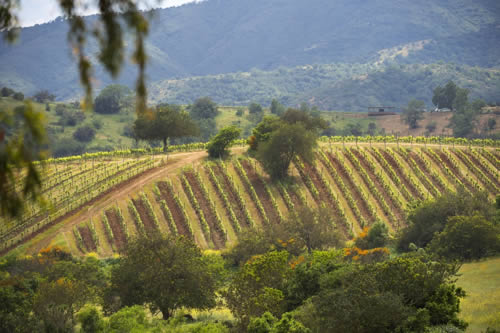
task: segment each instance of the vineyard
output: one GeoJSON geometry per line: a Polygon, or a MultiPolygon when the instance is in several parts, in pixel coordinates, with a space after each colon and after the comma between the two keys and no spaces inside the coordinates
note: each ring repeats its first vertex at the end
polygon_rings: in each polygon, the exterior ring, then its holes
{"type": "MultiPolygon", "coordinates": [[[[296,158],[291,168],[291,180],[281,183],[272,183],[256,160],[235,153],[232,159],[225,161],[207,161],[203,152],[196,152],[201,157],[189,164],[179,160],[178,167],[154,177],[137,190],[126,191],[99,210],[89,211],[92,206],[124,184],[132,183],[149,172],[168,168],[171,162],[164,155],[130,152],[97,154],[46,162],[44,168],[44,196],[49,204],[47,208],[29,207],[19,224],[6,220],[0,233],[3,252],[21,243],[29,243],[28,251],[32,251],[51,242],[65,245],[76,255],[93,252],[104,258],[120,252],[131,237],[138,234],[149,235],[160,232],[184,235],[195,240],[202,248],[221,249],[231,245],[244,230],[251,228],[265,228],[282,222],[290,213],[306,205],[310,207],[324,206],[334,215],[338,230],[348,237],[356,235],[364,227],[379,221],[384,222],[393,233],[404,226],[406,210],[414,201],[434,198],[447,191],[456,191],[460,186],[469,192],[486,190],[492,198],[500,192],[500,153],[498,149],[475,145],[470,147],[431,142],[412,146],[403,141],[390,143],[365,139],[363,144],[348,138],[324,138],[313,165],[296,158]]],[[[189,147],[188,151],[202,147],[189,147]]]]}

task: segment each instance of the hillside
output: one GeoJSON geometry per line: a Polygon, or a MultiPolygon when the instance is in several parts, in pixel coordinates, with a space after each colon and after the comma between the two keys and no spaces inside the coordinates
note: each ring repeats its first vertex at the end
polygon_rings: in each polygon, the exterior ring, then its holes
{"type": "Polygon", "coordinates": [[[500,69],[485,69],[463,65],[445,64],[411,65],[343,64],[327,65],[302,66],[289,69],[285,68],[269,71],[253,70],[249,72],[224,74],[175,80],[165,80],[156,82],[151,85],[150,89],[152,101],[163,101],[171,103],[189,103],[200,96],[210,96],[220,104],[247,105],[254,100],[267,106],[273,98],[279,99],[283,104],[295,106],[304,101],[326,110],[357,111],[366,111],[366,107],[376,105],[394,105],[400,110],[413,98],[423,100],[431,109],[433,89],[439,85],[444,85],[452,79],[457,85],[469,89],[471,99],[480,98],[490,102],[500,101],[500,69]]]}
{"type": "MultiPolygon", "coordinates": [[[[469,1],[424,0],[416,2],[408,0],[356,1],[343,0],[339,1],[317,0],[309,1],[291,0],[208,0],[175,8],[155,10],[147,43],[149,54],[148,78],[152,81],[246,71],[253,69],[272,70],[281,66],[288,68],[312,64],[357,63],[370,63],[379,61],[383,50],[406,49],[400,56],[389,57],[399,62],[422,63],[446,62],[451,61],[472,66],[491,67],[499,66],[500,55],[498,25],[500,9],[498,3],[492,0],[469,1]],[[421,42],[422,47],[407,47],[421,42]]],[[[0,41],[0,84],[31,94],[39,89],[48,89],[64,101],[81,94],[76,68],[66,41],[67,24],[62,18],[49,23],[22,29],[20,40],[13,46],[6,45],[4,41],[0,41]]],[[[135,67],[128,65],[123,69],[119,81],[131,86],[135,78],[135,67]]],[[[111,79],[97,66],[94,75],[101,88],[111,79]]],[[[88,54],[95,58],[96,46],[90,43],[88,54]]],[[[86,19],[90,23],[96,19],[94,15],[86,19]]]]}
{"type": "Polygon", "coordinates": [[[4,246],[11,246],[24,238],[23,245],[14,251],[20,253],[33,253],[50,244],[56,244],[68,248],[75,256],[94,251],[101,257],[108,257],[119,251],[129,238],[138,233],[163,232],[181,234],[194,239],[201,248],[222,249],[234,243],[239,232],[248,228],[267,228],[270,224],[279,223],[291,211],[303,205],[313,206],[326,205],[334,216],[338,229],[348,237],[358,234],[362,228],[379,220],[385,222],[392,233],[404,226],[405,209],[415,200],[423,200],[462,186],[468,191],[487,190],[493,198],[500,190],[499,172],[500,160],[498,149],[472,148],[392,144],[376,144],[348,145],[325,143],[317,153],[317,162],[312,166],[296,160],[292,169],[293,180],[288,183],[270,183],[258,162],[241,155],[242,148],[233,148],[234,158],[228,161],[206,161],[206,153],[202,151],[139,157],[127,152],[91,155],[49,162],[45,170],[45,194],[54,204],[49,214],[32,207],[24,218],[24,224],[18,228],[11,222],[1,232],[4,246]]]}

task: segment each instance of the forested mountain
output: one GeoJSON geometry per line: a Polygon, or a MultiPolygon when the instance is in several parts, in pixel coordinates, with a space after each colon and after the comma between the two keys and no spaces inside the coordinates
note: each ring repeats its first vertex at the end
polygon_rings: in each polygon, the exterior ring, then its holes
{"type": "MultiPolygon", "coordinates": [[[[494,0],[422,0],[417,2],[410,0],[382,0],[378,1],[358,0],[208,0],[175,8],[154,10],[151,32],[147,42],[149,54],[148,75],[150,82],[161,80],[246,71],[254,69],[269,71],[279,67],[290,68],[306,65],[346,63],[372,63],[382,60],[401,63],[432,63],[441,60],[482,67],[500,67],[500,4],[494,0]]],[[[76,68],[66,41],[67,24],[62,18],[50,23],[23,29],[20,40],[13,46],[0,41],[0,85],[7,85],[29,94],[39,89],[48,89],[62,99],[70,99],[81,93],[76,68]]],[[[132,85],[135,78],[135,68],[130,65],[123,69],[119,82],[132,85]]],[[[111,81],[100,68],[96,68],[95,75],[100,88],[111,81]]],[[[91,44],[89,54],[94,57],[95,49],[91,44]]]]}

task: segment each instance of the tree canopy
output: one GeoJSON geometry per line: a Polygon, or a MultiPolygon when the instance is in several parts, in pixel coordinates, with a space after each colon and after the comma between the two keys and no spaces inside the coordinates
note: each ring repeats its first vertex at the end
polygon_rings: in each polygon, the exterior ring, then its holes
{"type": "Polygon", "coordinates": [[[202,97],[197,99],[194,104],[190,108],[190,113],[193,118],[198,120],[205,119],[212,119],[216,117],[219,113],[217,104],[209,97],[202,97]]]}
{"type": "Polygon", "coordinates": [[[124,105],[126,101],[126,97],[131,94],[130,89],[124,86],[116,84],[108,86],[102,90],[95,100],[94,104],[94,108],[95,112],[103,114],[112,114],[119,113],[121,109],[124,105]]]}
{"type": "Polygon", "coordinates": [[[123,258],[111,272],[111,285],[112,293],[118,295],[122,304],[126,306],[148,304],[153,312],[160,311],[165,319],[171,318],[174,310],[182,307],[200,309],[206,309],[214,306],[216,297],[215,292],[218,285],[217,274],[207,260],[203,257],[200,248],[192,241],[184,237],[164,236],[158,235],[153,237],[136,239],[127,245],[123,258]]]}
{"type": "Polygon", "coordinates": [[[162,141],[164,151],[167,151],[168,138],[177,138],[187,136],[195,136],[198,132],[198,128],[191,118],[190,115],[179,106],[171,104],[163,104],[156,107],[143,114],[139,114],[133,126],[135,136],[139,139],[151,141],[160,140],[162,141]]]}
{"type": "Polygon", "coordinates": [[[218,158],[223,157],[229,154],[228,147],[237,139],[238,139],[241,133],[241,129],[237,127],[233,126],[229,126],[220,130],[218,134],[211,139],[208,144],[207,150],[210,157],[214,158],[218,158]]]}
{"type": "Polygon", "coordinates": [[[402,121],[408,125],[410,129],[414,129],[419,127],[418,121],[422,119],[425,117],[424,116],[425,102],[413,99],[409,102],[407,107],[405,107],[401,116],[402,121]]]}

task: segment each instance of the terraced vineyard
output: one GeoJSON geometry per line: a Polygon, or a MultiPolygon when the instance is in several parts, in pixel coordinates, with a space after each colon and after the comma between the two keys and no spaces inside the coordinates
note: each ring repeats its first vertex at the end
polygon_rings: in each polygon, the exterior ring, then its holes
{"type": "Polygon", "coordinates": [[[296,159],[291,168],[292,181],[285,183],[271,183],[256,160],[236,155],[230,161],[205,161],[203,153],[198,151],[199,159],[187,165],[180,160],[178,166],[167,172],[160,173],[136,189],[123,192],[101,210],[85,213],[85,208],[77,214],[68,214],[84,202],[95,199],[119,183],[134,182],[135,177],[154,167],[159,171],[170,166],[160,157],[123,158],[55,164],[47,167],[44,191],[54,208],[49,214],[33,207],[23,218],[23,226],[1,230],[4,248],[36,235],[25,251],[33,251],[50,242],[65,244],[74,254],[97,252],[99,256],[106,257],[121,251],[130,238],[137,234],[150,235],[159,232],[178,234],[194,239],[203,248],[222,249],[233,243],[241,232],[250,228],[265,228],[283,221],[289,213],[305,205],[311,207],[326,206],[335,218],[338,229],[348,237],[354,236],[365,226],[382,220],[394,232],[404,226],[406,208],[415,200],[431,199],[446,191],[455,191],[462,186],[468,191],[486,190],[492,197],[500,193],[500,153],[498,149],[476,147],[472,148],[445,146],[437,147],[389,145],[343,145],[338,144],[322,145],[314,165],[296,159]],[[54,222],[58,223],[44,234],[37,231],[54,222]],[[59,218],[67,213],[69,218],[59,218]]]}

